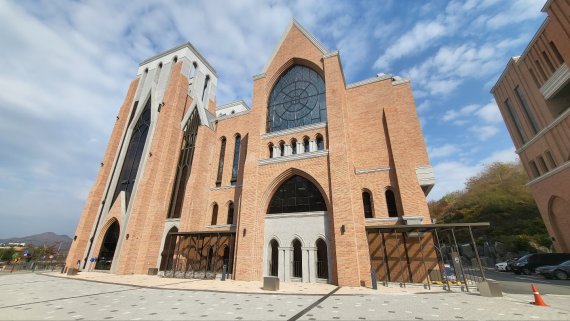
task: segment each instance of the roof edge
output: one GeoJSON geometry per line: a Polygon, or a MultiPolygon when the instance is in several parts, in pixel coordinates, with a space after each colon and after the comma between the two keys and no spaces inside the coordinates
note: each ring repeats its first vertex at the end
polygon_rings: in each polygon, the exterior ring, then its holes
{"type": "Polygon", "coordinates": [[[193,52],[209,69],[213,72],[214,76],[218,76],[216,71],[213,67],[200,53],[190,42],[187,42],[180,45],[165,51],[146,59],[142,62],[139,65],[139,67],[145,64],[157,59],[168,55],[181,49],[186,48],[187,48],[193,52]]]}

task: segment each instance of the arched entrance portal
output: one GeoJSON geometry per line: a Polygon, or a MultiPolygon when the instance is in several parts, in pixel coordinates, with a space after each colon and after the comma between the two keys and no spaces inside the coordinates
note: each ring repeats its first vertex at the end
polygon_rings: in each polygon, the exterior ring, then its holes
{"type": "Polygon", "coordinates": [[[103,239],[95,269],[102,270],[110,270],[118,241],[120,233],[119,223],[115,220],[108,228],[103,239]]]}
{"type": "Polygon", "coordinates": [[[319,240],[327,239],[328,225],[327,208],[324,195],[319,187],[302,172],[296,171],[303,175],[293,175],[279,185],[273,194],[268,205],[265,219],[266,247],[264,262],[264,275],[277,276],[284,282],[317,282],[317,279],[328,279],[328,257],[326,253],[326,242],[323,249],[319,250],[319,240]],[[284,247],[279,247],[277,240],[282,243],[284,247]],[[316,271],[318,266],[322,272],[316,271]]]}
{"type": "Polygon", "coordinates": [[[177,233],[178,231],[177,227],[172,227],[169,231],[165,239],[160,267],[160,271],[171,270],[172,268],[173,261],[174,252],[175,254],[176,242],[177,236],[171,233],[177,233]]]}
{"type": "Polygon", "coordinates": [[[317,270],[317,278],[322,279],[328,279],[328,263],[327,246],[324,240],[320,238],[319,238],[316,243],[317,253],[317,262],[316,266],[317,270]]]}

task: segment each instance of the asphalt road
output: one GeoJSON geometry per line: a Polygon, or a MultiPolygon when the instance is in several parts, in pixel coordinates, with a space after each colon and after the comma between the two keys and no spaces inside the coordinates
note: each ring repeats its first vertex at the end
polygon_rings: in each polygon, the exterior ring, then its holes
{"type": "Polygon", "coordinates": [[[540,293],[543,294],[570,295],[570,280],[560,280],[546,279],[540,275],[535,274],[531,275],[517,275],[511,272],[498,272],[488,268],[485,272],[487,278],[499,281],[504,293],[523,294],[527,294],[531,293],[531,284],[535,284],[540,293]]]}

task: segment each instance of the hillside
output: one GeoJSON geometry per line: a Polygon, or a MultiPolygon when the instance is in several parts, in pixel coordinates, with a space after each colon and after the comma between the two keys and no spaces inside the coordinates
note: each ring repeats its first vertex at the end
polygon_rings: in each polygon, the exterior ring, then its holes
{"type": "Polygon", "coordinates": [[[58,247],[61,242],[61,250],[69,248],[72,240],[69,236],[65,235],[58,235],[52,232],[43,233],[29,236],[21,237],[14,237],[6,239],[0,239],[0,243],[7,243],[11,242],[22,243],[27,243],[27,245],[40,246],[46,245],[47,246],[53,245],[58,247]]]}
{"type": "Polygon", "coordinates": [[[437,219],[441,223],[482,222],[490,222],[492,227],[477,233],[478,242],[488,241],[492,243],[499,242],[504,250],[513,252],[526,251],[547,250],[551,243],[545,227],[530,191],[526,184],[528,179],[520,163],[495,163],[488,166],[480,173],[467,181],[465,190],[447,194],[439,200],[430,202],[429,206],[432,217],[437,219]]]}

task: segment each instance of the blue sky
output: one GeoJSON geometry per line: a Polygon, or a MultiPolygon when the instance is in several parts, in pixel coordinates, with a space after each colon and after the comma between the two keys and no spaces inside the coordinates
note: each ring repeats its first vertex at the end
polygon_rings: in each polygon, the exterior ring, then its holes
{"type": "Polygon", "coordinates": [[[3,66],[0,78],[0,238],[19,236],[48,231],[73,235],[86,198],[94,181],[119,107],[140,61],[189,40],[216,69],[219,75],[217,98],[219,104],[242,98],[251,102],[252,76],[260,72],[293,17],[330,49],[339,49],[347,82],[356,82],[383,72],[411,79],[419,115],[437,182],[429,198],[436,199],[449,192],[463,188],[466,179],[476,174],[489,162],[516,160],[513,146],[494,101],[489,92],[511,56],[520,55],[545,18],[540,10],[544,1],[523,0],[359,1],[253,1],[106,1],[0,1],[0,58],[3,66]]]}

